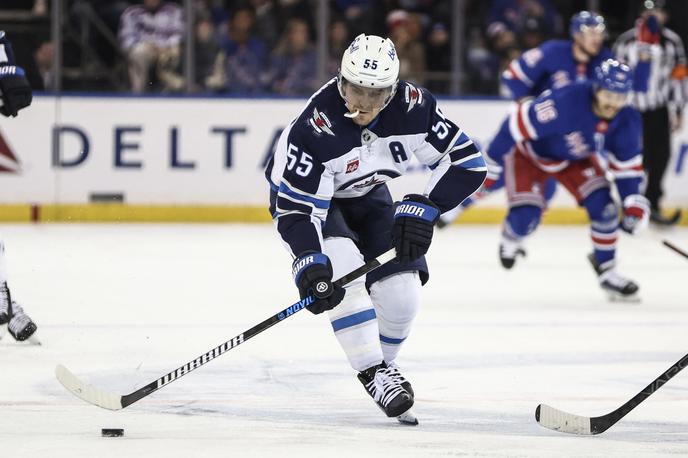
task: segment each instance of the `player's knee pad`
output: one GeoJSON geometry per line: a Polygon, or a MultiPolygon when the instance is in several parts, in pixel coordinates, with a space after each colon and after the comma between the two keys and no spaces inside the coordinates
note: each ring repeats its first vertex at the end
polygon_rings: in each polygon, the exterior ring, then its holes
{"type": "Polygon", "coordinates": [[[370,288],[370,297],[377,313],[378,321],[382,342],[385,343],[385,338],[393,340],[405,339],[409,333],[411,324],[420,307],[421,293],[422,287],[418,271],[397,273],[389,276],[372,284],[370,288]]]}
{"type": "Polygon", "coordinates": [[[522,205],[510,208],[507,218],[507,223],[510,230],[514,236],[518,238],[527,236],[536,229],[540,222],[542,211],[540,207],[533,205],[522,205]]]}
{"type": "Polygon", "coordinates": [[[611,196],[609,188],[602,188],[595,191],[584,199],[583,204],[589,216],[593,229],[607,232],[617,230],[619,210],[611,196]]]}

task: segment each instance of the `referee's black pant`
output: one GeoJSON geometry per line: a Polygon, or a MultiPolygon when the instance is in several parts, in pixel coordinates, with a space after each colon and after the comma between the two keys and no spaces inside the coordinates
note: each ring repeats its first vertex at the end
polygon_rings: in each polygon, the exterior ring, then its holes
{"type": "Polygon", "coordinates": [[[642,113],[643,127],[643,165],[647,175],[647,183],[645,194],[650,203],[652,209],[656,211],[659,210],[659,201],[663,194],[662,185],[662,180],[670,158],[671,136],[669,117],[669,113],[666,106],[651,110],[642,113]]]}

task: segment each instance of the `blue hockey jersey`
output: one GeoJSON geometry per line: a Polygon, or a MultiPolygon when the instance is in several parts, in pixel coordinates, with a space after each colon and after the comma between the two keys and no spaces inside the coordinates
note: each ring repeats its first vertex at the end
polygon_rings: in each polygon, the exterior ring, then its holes
{"type": "MultiPolygon", "coordinates": [[[[594,71],[604,60],[614,57],[611,51],[604,46],[598,55],[593,57],[586,63],[578,63],[574,58],[571,40],[550,40],[545,42],[540,46],[524,52],[519,58],[512,61],[502,75],[502,81],[510,89],[513,100],[517,100],[527,96],[536,96],[548,89],[558,89],[574,82],[580,82],[590,80],[594,75],[594,71]]],[[[643,93],[647,88],[647,81],[649,74],[649,62],[638,62],[634,74],[634,91],[643,93]]]]}
{"type": "Polygon", "coordinates": [[[612,120],[603,120],[593,112],[593,88],[591,83],[583,82],[570,85],[558,90],[548,91],[536,98],[517,105],[509,117],[508,128],[509,134],[514,142],[520,144],[522,151],[537,163],[544,170],[554,173],[566,167],[570,162],[590,157],[597,153],[599,158],[608,162],[607,168],[614,177],[621,197],[638,193],[638,189],[643,176],[642,159],[642,121],[638,112],[630,106],[623,107],[612,120]]]}
{"type": "Polygon", "coordinates": [[[267,165],[266,174],[271,190],[271,212],[280,234],[294,256],[308,249],[321,251],[322,241],[321,225],[326,221],[331,199],[363,198],[372,190],[388,181],[405,173],[413,156],[433,170],[424,193],[442,210],[446,211],[458,205],[481,185],[486,173],[486,165],[482,154],[468,136],[455,124],[444,116],[431,93],[404,81],[398,83],[396,94],[385,109],[366,127],[359,126],[343,115],[348,111],[338,91],[335,77],[312,96],[304,110],[282,133],[273,156],[267,165]]]}

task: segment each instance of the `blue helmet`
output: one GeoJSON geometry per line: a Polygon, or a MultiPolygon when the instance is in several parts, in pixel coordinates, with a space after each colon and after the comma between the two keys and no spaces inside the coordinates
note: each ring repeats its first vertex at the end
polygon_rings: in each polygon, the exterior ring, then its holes
{"type": "Polygon", "coordinates": [[[604,17],[595,13],[587,11],[580,11],[571,18],[569,30],[571,37],[576,33],[582,32],[584,30],[589,28],[597,30],[600,32],[604,32],[606,28],[604,17]]]}
{"type": "Polygon", "coordinates": [[[602,89],[619,93],[628,93],[632,88],[633,78],[633,74],[630,68],[625,64],[613,59],[607,59],[595,68],[595,75],[593,79],[593,83],[596,89],[602,89]]]}

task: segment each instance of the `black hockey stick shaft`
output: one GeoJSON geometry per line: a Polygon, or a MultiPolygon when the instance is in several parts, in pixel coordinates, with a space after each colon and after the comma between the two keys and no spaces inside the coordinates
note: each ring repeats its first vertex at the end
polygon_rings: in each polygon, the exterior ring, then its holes
{"type": "Polygon", "coordinates": [[[688,259],[688,252],[686,252],[667,240],[662,240],[662,243],[667,247],[682,256],[688,259]]]}
{"type": "Polygon", "coordinates": [[[679,360],[642,390],[631,399],[614,411],[601,417],[596,417],[591,419],[591,430],[593,434],[597,434],[603,432],[613,425],[626,415],[665,384],[668,381],[672,378],[688,365],[688,353],[679,360]]]}
{"type": "MultiPolygon", "coordinates": [[[[122,396],[121,403],[122,409],[136,402],[203,365],[259,334],[271,327],[295,314],[314,302],[315,298],[311,295],[293,304],[231,339],[165,375],[129,394],[122,396]]],[[[395,257],[395,250],[391,249],[376,258],[369,261],[362,266],[347,274],[334,282],[337,286],[343,286],[381,266],[395,257]]]]}

